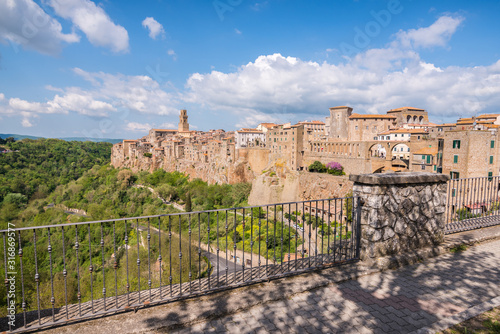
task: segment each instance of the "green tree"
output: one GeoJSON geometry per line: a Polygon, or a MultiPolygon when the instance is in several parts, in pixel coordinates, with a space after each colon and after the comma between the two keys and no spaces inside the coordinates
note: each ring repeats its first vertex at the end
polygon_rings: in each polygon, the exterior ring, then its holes
{"type": "Polygon", "coordinates": [[[186,195],[185,207],[185,211],[187,212],[191,212],[192,210],[192,205],[191,196],[189,192],[186,195]]]}
{"type": "Polygon", "coordinates": [[[326,168],[324,164],[323,164],[319,161],[314,161],[310,166],[309,164],[308,170],[311,172],[316,172],[321,173],[326,172],[326,168]]]}

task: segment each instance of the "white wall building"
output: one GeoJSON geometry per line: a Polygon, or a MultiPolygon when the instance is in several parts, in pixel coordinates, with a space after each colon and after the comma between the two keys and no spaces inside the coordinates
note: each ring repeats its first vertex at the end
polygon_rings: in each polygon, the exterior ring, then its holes
{"type": "Polygon", "coordinates": [[[242,129],[235,132],[235,147],[236,149],[248,147],[265,146],[266,139],[266,135],[263,131],[259,131],[256,129],[242,129]]]}

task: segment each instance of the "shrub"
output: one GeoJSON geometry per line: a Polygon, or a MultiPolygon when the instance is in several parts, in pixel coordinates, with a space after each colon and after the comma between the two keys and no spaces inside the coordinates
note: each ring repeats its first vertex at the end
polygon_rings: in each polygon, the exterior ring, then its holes
{"type": "Polygon", "coordinates": [[[308,168],[309,171],[311,172],[315,172],[322,173],[326,171],[326,166],[319,161],[314,161],[308,168]]]}
{"type": "Polygon", "coordinates": [[[152,157],[152,154],[147,152],[143,154],[145,155],[143,156],[150,158],[152,157]]]}
{"type": "Polygon", "coordinates": [[[337,162],[332,162],[334,161],[327,163],[325,167],[326,167],[326,171],[330,174],[335,175],[345,175],[344,171],[343,173],[343,168],[341,164],[337,162]]]}

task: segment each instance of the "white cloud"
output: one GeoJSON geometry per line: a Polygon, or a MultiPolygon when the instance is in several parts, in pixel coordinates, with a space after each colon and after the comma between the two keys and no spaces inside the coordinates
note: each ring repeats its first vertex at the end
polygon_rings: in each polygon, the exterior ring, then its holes
{"type": "Polygon", "coordinates": [[[148,131],[153,128],[152,127],[149,123],[148,123],[128,122],[125,128],[126,131],[141,132],[148,131]]]}
{"type": "Polygon", "coordinates": [[[407,31],[401,31],[397,33],[397,37],[401,44],[406,47],[410,46],[427,48],[436,46],[443,47],[445,46],[460,25],[464,21],[464,17],[454,17],[446,15],[440,17],[438,20],[428,27],[416,29],[411,29],[407,31]]]}
{"type": "Polygon", "coordinates": [[[161,88],[159,83],[148,76],[129,76],[121,74],[114,75],[102,72],[87,72],[80,69],[76,68],[74,72],[91,83],[95,88],[89,91],[93,98],[107,101],[116,108],[123,108],[132,111],[143,113],[162,115],[173,114],[177,112],[177,108],[173,107],[177,102],[176,94],[170,93],[161,88]]]}
{"type": "Polygon", "coordinates": [[[29,120],[42,114],[63,114],[74,113],[94,117],[109,117],[110,113],[123,112],[123,116],[129,112],[133,112],[160,115],[169,115],[178,113],[176,105],[178,101],[177,93],[169,93],[160,87],[159,83],[147,76],[128,76],[121,74],[116,75],[100,72],[94,73],[75,68],[73,72],[91,83],[92,87],[88,89],[83,89],[79,87],[73,87],[59,88],[48,86],[48,90],[58,92],[50,100],[43,102],[26,101],[19,98],[10,98],[6,103],[0,100],[0,113],[9,116],[21,115],[24,123],[28,124],[29,120]]]}
{"type": "Polygon", "coordinates": [[[9,101],[9,106],[14,109],[16,110],[28,112],[41,112],[45,113],[44,109],[42,109],[42,104],[37,102],[30,102],[16,98],[11,98],[9,101]]]}
{"type": "Polygon", "coordinates": [[[87,92],[82,91],[78,89],[69,89],[63,96],[56,95],[51,101],[47,102],[48,108],[50,110],[54,113],[66,113],[69,111],[78,113],[83,115],[92,116],[103,117],[107,116],[109,111],[116,111],[116,108],[109,103],[99,100],[95,100],[93,96],[87,92]]]}
{"type": "Polygon", "coordinates": [[[34,50],[44,54],[55,55],[61,51],[63,43],[74,43],[79,41],[79,36],[73,32],[69,33],[63,33],[61,24],[55,19],[46,14],[42,8],[32,0],[4,0],[0,2],[0,42],[5,43],[13,43],[14,47],[20,44],[23,48],[34,50]]]}
{"type": "Polygon", "coordinates": [[[95,3],[89,0],[50,0],[49,4],[52,6],[56,14],[66,19],[71,20],[74,25],[84,33],[92,45],[110,48],[113,52],[126,52],[129,48],[129,39],[127,30],[123,27],[114,23],[107,14],[102,7],[97,6],[95,3]]]}
{"type": "Polygon", "coordinates": [[[28,118],[23,118],[21,124],[24,127],[32,127],[33,125],[28,118]]]}
{"type": "Polygon", "coordinates": [[[177,56],[174,50],[173,49],[169,49],[167,52],[168,55],[172,57],[174,61],[177,60],[177,56]]]}
{"type": "Polygon", "coordinates": [[[152,17],[146,17],[142,22],[143,27],[148,29],[150,38],[155,39],[159,36],[158,35],[164,36],[165,32],[162,25],[158,22],[152,17]]]}
{"type": "Polygon", "coordinates": [[[236,34],[241,35],[242,33],[239,29],[235,28],[234,30],[236,34]]]}
{"type": "Polygon", "coordinates": [[[256,126],[261,123],[271,123],[278,122],[277,118],[271,115],[261,113],[257,112],[254,112],[250,114],[252,115],[244,116],[240,120],[236,125],[236,127],[241,128],[251,128],[256,126]]]}
{"type": "MultiPolygon", "coordinates": [[[[164,129],[174,129],[178,127],[172,123],[163,123],[157,128],[164,129]]],[[[192,127],[192,125],[189,126],[192,127]]]]}
{"type": "Polygon", "coordinates": [[[277,117],[283,114],[328,114],[328,107],[339,105],[351,105],[359,112],[382,113],[393,108],[409,105],[426,109],[437,118],[451,118],[500,108],[500,61],[489,66],[461,67],[456,66],[438,67],[422,59],[414,47],[443,46],[463,20],[444,16],[429,27],[398,34],[395,40],[385,48],[368,50],[343,63],[335,64],[306,61],[292,57],[285,57],[280,54],[264,55],[232,72],[226,73],[215,71],[208,73],[194,73],[187,79],[185,101],[206,105],[214,110],[222,110],[240,117],[239,126],[253,126],[262,115],[277,117]]]}
{"type": "Polygon", "coordinates": [[[3,101],[5,97],[3,93],[0,93],[0,101],[3,101]]]}

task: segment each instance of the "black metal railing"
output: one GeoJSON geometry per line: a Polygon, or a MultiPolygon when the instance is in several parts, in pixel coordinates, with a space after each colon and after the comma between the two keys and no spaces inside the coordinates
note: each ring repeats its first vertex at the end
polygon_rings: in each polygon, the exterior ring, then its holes
{"type": "Polygon", "coordinates": [[[446,224],[445,233],[450,234],[500,224],[500,213],[499,209],[500,203],[500,177],[496,176],[483,177],[456,179],[452,179],[448,181],[447,201],[446,212],[446,224]]]}
{"type": "Polygon", "coordinates": [[[358,260],[360,250],[359,197],[348,197],[335,199],[318,200],[249,207],[150,216],[43,226],[17,227],[12,226],[0,231],[3,238],[1,274],[5,276],[5,287],[0,288],[0,302],[4,303],[0,323],[1,330],[19,332],[41,328],[176,300],[295,274],[315,269],[343,264],[358,260]]]}

